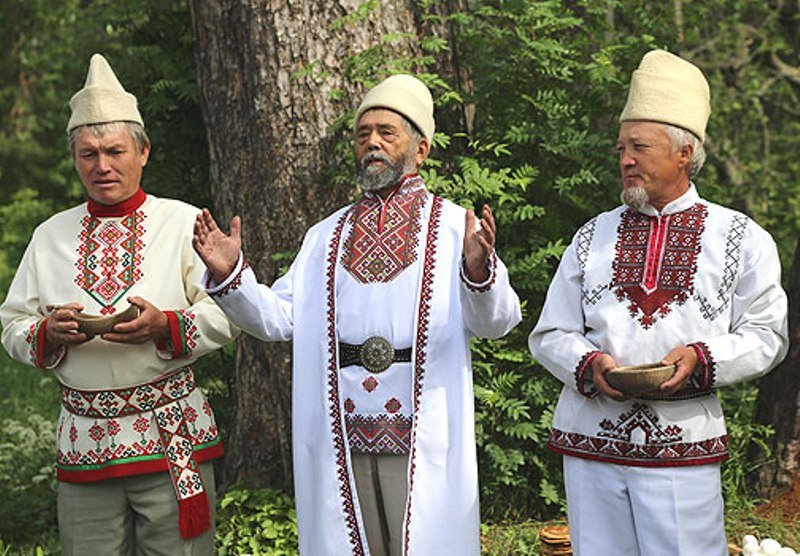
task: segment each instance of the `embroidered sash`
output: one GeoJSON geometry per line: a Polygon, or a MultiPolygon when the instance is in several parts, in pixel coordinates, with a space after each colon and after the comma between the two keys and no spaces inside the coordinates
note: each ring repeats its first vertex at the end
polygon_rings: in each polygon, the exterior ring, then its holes
{"type": "Polygon", "coordinates": [[[113,419],[150,411],[154,414],[172,484],[178,501],[180,534],[186,539],[199,535],[210,528],[210,507],[199,470],[199,465],[195,457],[192,440],[185,418],[184,399],[195,390],[196,386],[191,367],[184,367],[148,383],[126,388],[87,391],[75,389],[62,385],[62,403],[65,410],[75,415],[92,418],[113,419]]]}

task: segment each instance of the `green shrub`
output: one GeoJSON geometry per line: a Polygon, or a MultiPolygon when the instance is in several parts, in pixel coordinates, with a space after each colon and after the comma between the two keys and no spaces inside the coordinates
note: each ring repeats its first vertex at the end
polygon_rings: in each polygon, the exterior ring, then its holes
{"type": "Polygon", "coordinates": [[[271,556],[286,556],[298,554],[297,522],[293,498],[275,489],[249,489],[243,486],[236,486],[229,490],[219,502],[218,507],[216,541],[217,552],[220,556],[244,554],[271,556]]]}
{"type": "Polygon", "coordinates": [[[0,421],[0,502],[0,538],[13,543],[31,543],[54,532],[57,526],[55,495],[56,491],[55,463],[55,423],[31,411],[17,419],[6,418],[0,421]]]}

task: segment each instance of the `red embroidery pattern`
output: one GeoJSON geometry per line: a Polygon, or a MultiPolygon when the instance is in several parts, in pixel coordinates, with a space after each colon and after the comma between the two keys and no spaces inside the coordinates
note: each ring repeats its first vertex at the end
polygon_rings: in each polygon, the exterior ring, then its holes
{"type": "Polygon", "coordinates": [[[459,271],[460,278],[469,291],[479,293],[481,293],[489,291],[496,281],[497,274],[496,271],[497,259],[496,252],[492,252],[490,256],[489,261],[487,264],[490,274],[490,278],[488,282],[480,286],[477,286],[472,283],[467,276],[463,261],[459,266],[460,270],[459,271]]]}
{"type": "Polygon", "coordinates": [[[664,466],[691,465],[721,461],[728,457],[727,436],[722,436],[696,442],[688,442],[682,441],[683,430],[677,425],[662,426],[648,406],[643,404],[634,404],[631,411],[620,415],[616,423],[606,419],[599,424],[600,429],[595,437],[552,429],[549,440],[549,447],[559,453],[614,463],[644,466],[664,466]],[[645,442],[639,443],[631,440],[634,433],[642,435],[645,442]]]}
{"type": "Polygon", "coordinates": [[[373,391],[377,388],[379,384],[377,380],[373,376],[369,376],[362,381],[362,386],[366,391],[371,393],[373,391]]]}
{"type": "Polygon", "coordinates": [[[403,455],[409,454],[412,422],[411,416],[399,415],[365,415],[349,414],[345,416],[349,444],[352,451],[365,453],[403,455]]]}
{"type": "MultiPolygon", "coordinates": [[[[440,197],[434,197],[432,205],[425,250],[425,258],[423,263],[420,298],[418,316],[415,354],[416,354],[413,379],[413,394],[412,403],[414,415],[418,415],[420,401],[425,373],[425,366],[427,358],[427,350],[433,277],[436,261],[436,249],[443,202],[440,197]]],[[[411,498],[414,492],[414,483],[416,464],[416,450],[415,433],[416,419],[412,424],[409,472],[408,499],[405,522],[404,552],[408,555],[410,538],[411,510],[411,498]]]]}
{"type": "Polygon", "coordinates": [[[394,397],[389,399],[384,406],[387,412],[393,414],[398,412],[402,407],[401,402],[394,397]]]}
{"type": "Polygon", "coordinates": [[[235,277],[223,288],[210,294],[211,297],[223,297],[236,290],[241,286],[244,271],[250,267],[249,263],[245,260],[242,265],[235,277]]]}
{"type": "Polygon", "coordinates": [[[353,206],[353,225],[349,234],[342,257],[342,265],[360,283],[389,282],[416,260],[421,213],[427,194],[421,178],[410,178],[383,204],[377,196],[365,196],[353,206]]]}
{"type": "Polygon", "coordinates": [[[326,283],[328,354],[328,399],[337,476],[344,515],[352,550],[353,556],[363,556],[365,552],[359,529],[348,470],[345,434],[343,429],[339,391],[339,380],[337,347],[338,343],[335,325],[335,270],[343,226],[351,211],[347,211],[336,224],[328,246],[328,254],[326,264],[326,283]]]}
{"type": "MultiPolygon", "coordinates": [[[[156,409],[185,397],[195,389],[195,381],[191,367],[183,367],[155,381],[134,387],[95,391],[77,390],[61,385],[62,406],[71,413],[85,417],[106,418],[113,418],[135,414],[156,409]]],[[[142,418],[146,426],[147,419],[142,418]]],[[[135,430],[143,432],[134,426],[135,430]]]]}
{"type": "Polygon", "coordinates": [[[134,211],[117,221],[113,220],[104,223],[99,219],[89,214],[82,219],[82,229],[79,236],[80,242],[78,249],[79,258],[76,264],[78,272],[74,282],[101,305],[101,314],[112,314],[117,310],[112,306],[142,277],[141,266],[141,252],[145,246],[141,238],[144,233],[143,221],[146,215],[141,211],[134,211]]]}
{"type": "Polygon", "coordinates": [[[591,373],[591,363],[601,352],[596,350],[588,352],[582,357],[577,366],[575,372],[575,379],[577,391],[589,398],[593,398],[599,396],[599,391],[593,385],[587,389],[586,384],[585,377],[587,373],[591,373]]]}
{"type": "Polygon", "coordinates": [[[682,305],[694,291],[694,278],[697,268],[696,259],[701,250],[701,240],[708,208],[699,203],[682,212],[664,216],[660,220],[629,209],[623,212],[617,233],[616,256],[613,264],[614,274],[611,285],[620,301],[629,300],[629,311],[632,317],[636,317],[645,329],[650,328],[659,318],[669,314],[673,302],[682,305]]]}
{"type": "Polygon", "coordinates": [[[716,380],[716,363],[706,343],[702,342],[696,342],[688,345],[694,349],[698,357],[701,372],[701,376],[698,381],[698,388],[711,390],[716,380]]]}

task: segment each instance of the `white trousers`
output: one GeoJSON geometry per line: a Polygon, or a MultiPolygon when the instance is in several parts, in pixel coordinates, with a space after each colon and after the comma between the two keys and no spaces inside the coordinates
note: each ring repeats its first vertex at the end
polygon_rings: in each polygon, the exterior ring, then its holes
{"type": "Polygon", "coordinates": [[[674,467],[644,467],[610,464],[586,459],[564,456],[563,464],[571,542],[575,556],[728,556],[724,525],[724,506],[721,491],[720,464],[674,467]]]}

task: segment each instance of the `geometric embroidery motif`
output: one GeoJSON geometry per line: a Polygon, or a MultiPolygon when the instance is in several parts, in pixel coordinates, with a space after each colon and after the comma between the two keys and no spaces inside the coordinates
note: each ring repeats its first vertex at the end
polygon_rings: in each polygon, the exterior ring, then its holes
{"type": "Polygon", "coordinates": [[[389,415],[368,415],[346,414],[345,419],[348,438],[351,450],[363,453],[404,455],[408,454],[410,449],[412,418],[403,414],[389,415]]]}
{"type": "Polygon", "coordinates": [[[421,212],[427,193],[420,178],[413,177],[408,179],[383,203],[377,195],[365,195],[354,206],[352,227],[345,244],[341,262],[345,269],[360,283],[389,282],[416,260],[421,212]]]}
{"type": "Polygon", "coordinates": [[[599,437],[631,442],[637,432],[640,437],[638,442],[650,445],[659,445],[681,441],[682,429],[674,423],[663,429],[658,422],[658,418],[647,405],[635,403],[630,412],[621,414],[615,424],[605,418],[599,425],[601,430],[597,433],[599,437]]]}
{"type": "Polygon", "coordinates": [[[144,233],[143,221],[146,217],[142,211],[133,211],[116,221],[112,220],[104,222],[89,214],[82,219],[82,227],[79,238],[76,284],[85,291],[101,305],[100,313],[104,315],[113,314],[116,310],[114,306],[142,276],[141,267],[141,255],[144,245],[141,239],[144,233]]]}
{"type": "Polygon", "coordinates": [[[729,304],[734,281],[741,262],[742,241],[750,218],[737,213],[733,218],[726,237],[725,255],[722,279],[717,292],[717,299],[718,305],[714,307],[713,302],[698,294],[694,295],[700,307],[703,317],[709,320],[714,320],[724,311],[729,304]]]}
{"type": "Polygon", "coordinates": [[[708,208],[699,203],[684,211],[656,218],[628,209],[622,215],[618,229],[612,284],[619,301],[629,301],[628,309],[631,316],[637,319],[645,329],[650,328],[657,319],[669,314],[672,304],[682,305],[694,293],[694,278],[697,268],[696,260],[701,248],[701,239],[708,208]]]}
{"type": "Polygon", "coordinates": [[[100,418],[114,418],[131,415],[153,410],[188,396],[195,388],[195,382],[191,367],[184,367],[154,381],[137,386],[111,390],[93,391],[77,390],[61,385],[62,405],[68,412],[85,417],[100,418]]]}

